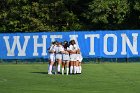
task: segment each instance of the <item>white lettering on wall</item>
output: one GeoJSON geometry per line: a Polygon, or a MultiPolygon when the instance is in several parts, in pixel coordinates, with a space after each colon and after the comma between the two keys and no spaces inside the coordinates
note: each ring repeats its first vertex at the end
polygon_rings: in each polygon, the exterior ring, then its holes
{"type": "Polygon", "coordinates": [[[56,38],[62,39],[62,35],[50,35],[51,41],[51,42],[56,41],[56,38]]]}
{"type": "Polygon", "coordinates": [[[33,56],[38,56],[38,47],[42,47],[42,56],[46,56],[47,55],[46,50],[46,40],[47,36],[46,35],[42,35],[42,41],[43,39],[42,43],[38,43],[38,40],[39,36],[35,35],[34,37],[33,35],[34,41],[34,51],[33,56]]]}
{"type": "Polygon", "coordinates": [[[114,34],[106,34],[104,37],[104,50],[103,50],[106,55],[115,55],[117,52],[117,36],[114,34]],[[113,44],[112,42],[113,48],[113,50],[109,52],[108,49],[108,47],[111,47],[109,46],[108,45],[108,38],[112,38],[113,40],[113,44]]]}
{"type": "Polygon", "coordinates": [[[132,54],[137,55],[138,55],[137,46],[137,41],[138,33],[132,33],[133,38],[133,42],[132,44],[126,34],[121,34],[122,40],[122,50],[121,54],[123,55],[127,55],[127,49],[126,45],[128,45],[129,49],[131,50],[132,54]]]}
{"type": "Polygon", "coordinates": [[[100,37],[99,34],[86,34],[85,37],[85,39],[90,38],[90,50],[89,55],[95,55],[95,49],[94,51],[95,46],[94,48],[95,45],[94,40],[95,38],[99,38],[100,37]]]}
{"type": "Polygon", "coordinates": [[[26,51],[25,53],[26,49],[26,48],[28,44],[28,42],[30,38],[30,36],[24,36],[25,42],[24,40],[23,47],[21,47],[20,40],[19,41],[20,37],[21,36],[13,36],[14,41],[13,42],[12,46],[10,49],[9,36],[4,36],[3,38],[5,41],[6,46],[7,50],[7,56],[15,56],[15,53],[14,52],[17,45],[18,52],[18,56],[26,56],[26,51]]]}

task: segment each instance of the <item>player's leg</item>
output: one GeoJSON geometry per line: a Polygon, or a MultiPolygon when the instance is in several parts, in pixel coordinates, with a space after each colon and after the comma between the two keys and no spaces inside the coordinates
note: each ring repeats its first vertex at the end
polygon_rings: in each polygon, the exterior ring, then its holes
{"type": "Polygon", "coordinates": [[[58,74],[60,74],[62,61],[62,55],[61,54],[57,54],[56,56],[57,66],[57,70],[58,74]]]}
{"type": "Polygon", "coordinates": [[[77,72],[78,63],[77,60],[77,54],[75,54],[74,59],[74,74],[78,73],[77,72]]]}
{"type": "Polygon", "coordinates": [[[62,75],[64,75],[65,68],[66,60],[66,55],[64,53],[62,56],[63,61],[62,62],[62,75]]]}
{"type": "Polygon", "coordinates": [[[69,61],[66,61],[66,75],[70,74],[69,73],[69,61]]]}
{"type": "Polygon", "coordinates": [[[64,71],[65,65],[65,61],[63,61],[62,64],[62,75],[64,75],[64,71]]]}
{"type": "Polygon", "coordinates": [[[50,56],[49,68],[48,73],[48,74],[52,74],[52,70],[55,60],[53,56],[50,56]]]}
{"type": "Polygon", "coordinates": [[[80,71],[79,70],[79,62],[80,56],[81,55],[77,54],[77,59],[76,68],[78,75],[80,71]]]}
{"type": "Polygon", "coordinates": [[[49,69],[48,74],[52,74],[52,68],[54,63],[55,62],[51,61],[49,67],[49,69]]]}
{"type": "Polygon", "coordinates": [[[78,61],[74,61],[74,74],[76,74],[77,70],[76,68],[77,62],[78,61]]]}
{"type": "Polygon", "coordinates": [[[77,59],[76,64],[76,73],[79,73],[79,61],[77,59]]]}
{"type": "Polygon", "coordinates": [[[61,70],[62,59],[58,59],[57,63],[58,61],[58,66],[57,69],[59,75],[61,70]]]}
{"type": "Polygon", "coordinates": [[[49,58],[48,63],[48,72],[49,74],[49,69],[51,61],[49,58]]]}
{"type": "Polygon", "coordinates": [[[57,74],[57,62],[55,62],[53,66],[53,70],[54,74],[57,74]]]}
{"type": "Polygon", "coordinates": [[[82,70],[81,62],[80,61],[78,65],[79,71],[78,73],[81,74],[82,70]]]}
{"type": "Polygon", "coordinates": [[[57,64],[56,61],[55,56],[53,56],[53,61],[54,63],[52,69],[53,67],[52,72],[54,72],[56,75],[57,70],[56,69],[57,64]]]}
{"type": "Polygon", "coordinates": [[[74,61],[70,61],[70,74],[72,74],[73,73],[74,61]]]}
{"type": "Polygon", "coordinates": [[[74,55],[72,53],[70,56],[70,74],[74,73],[73,72],[74,64],[74,55]]]}
{"type": "Polygon", "coordinates": [[[82,62],[83,58],[82,55],[80,55],[78,67],[79,68],[79,72],[81,75],[82,69],[82,62]]]}

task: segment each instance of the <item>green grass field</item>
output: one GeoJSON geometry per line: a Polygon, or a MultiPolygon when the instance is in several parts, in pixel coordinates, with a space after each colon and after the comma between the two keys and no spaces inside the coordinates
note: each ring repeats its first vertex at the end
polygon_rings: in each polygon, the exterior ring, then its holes
{"type": "Polygon", "coordinates": [[[100,64],[83,64],[83,73],[80,75],[68,75],[70,76],[63,75],[65,76],[59,75],[47,75],[47,64],[0,64],[0,93],[80,93],[129,93],[140,93],[140,64],[138,63],[104,63],[100,64]]]}

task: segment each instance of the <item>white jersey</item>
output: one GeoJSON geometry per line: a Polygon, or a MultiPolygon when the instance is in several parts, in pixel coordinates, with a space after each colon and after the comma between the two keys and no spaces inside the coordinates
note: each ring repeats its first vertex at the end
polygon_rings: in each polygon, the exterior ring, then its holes
{"type": "MultiPolygon", "coordinates": [[[[82,54],[81,52],[77,54],[77,61],[82,62],[83,59],[82,54]]],[[[79,48],[78,48],[79,50],[81,49],[79,48]]]]}
{"type": "MultiPolygon", "coordinates": [[[[70,61],[77,61],[77,54],[70,54],[70,61]]],[[[70,45],[69,48],[69,50],[74,51],[78,50],[78,48],[76,44],[72,45],[70,45]]]]}
{"type": "Polygon", "coordinates": [[[83,58],[81,53],[79,54],[77,54],[77,61],[82,62],[83,58]]]}
{"type": "MultiPolygon", "coordinates": [[[[69,54],[63,54],[63,61],[69,61],[70,59],[69,54]]],[[[65,48],[65,51],[69,50],[69,48],[68,46],[66,50],[65,48]]]]}
{"type": "MultiPolygon", "coordinates": [[[[51,45],[50,49],[48,50],[51,51],[55,51],[55,45],[51,45]]],[[[49,54],[53,54],[55,53],[51,53],[49,54]]]]}
{"type": "MultiPolygon", "coordinates": [[[[49,59],[51,62],[55,62],[55,53],[50,53],[49,58],[49,59]]],[[[55,45],[51,45],[50,49],[48,50],[51,51],[55,51],[54,47],[55,49],[55,45]]]]}
{"type": "Polygon", "coordinates": [[[62,53],[60,52],[64,51],[64,50],[63,46],[55,46],[54,50],[55,50],[56,55],[56,59],[62,59],[62,53]]]}
{"type": "Polygon", "coordinates": [[[54,49],[56,53],[57,54],[61,54],[62,50],[63,52],[64,50],[63,46],[55,46],[54,49]]]}
{"type": "Polygon", "coordinates": [[[70,45],[69,48],[69,50],[74,51],[78,50],[78,47],[75,43],[74,45],[70,45]]]}

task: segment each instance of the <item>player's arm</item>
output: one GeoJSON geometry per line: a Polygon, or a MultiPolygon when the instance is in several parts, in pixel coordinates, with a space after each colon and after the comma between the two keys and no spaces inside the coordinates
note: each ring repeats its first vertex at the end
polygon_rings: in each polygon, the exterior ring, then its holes
{"type": "Polygon", "coordinates": [[[49,50],[49,53],[55,53],[55,51],[53,50],[49,50]]]}
{"type": "Polygon", "coordinates": [[[75,50],[69,50],[69,53],[72,54],[76,54],[77,51],[75,50]]]}
{"type": "Polygon", "coordinates": [[[77,49],[76,52],[78,54],[80,54],[80,49],[77,49]]]}
{"type": "Polygon", "coordinates": [[[65,54],[65,51],[63,45],[60,49],[60,53],[63,54],[65,54]]]}
{"type": "Polygon", "coordinates": [[[76,54],[76,51],[74,50],[72,50],[72,46],[69,46],[69,53],[72,54],[76,54]]]}
{"type": "Polygon", "coordinates": [[[47,50],[49,51],[50,50],[50,46],[47,50]]]}
{"type": "Polygon", "coordinates": [[[48,52],[50,53],[50,52],[52,45],[51,46],[47,48],[48,52]]]}
{"type": "Polygon", "coordinates": [[[49,50],[49,53],[55,53],[55,50],[49,50]]]}
{"type": "Polygon", "coordinates": [[[49,53],[55,53],[55,47],[52,48],[52,46],[49,50],[49,53]]]}
{"type": "Polygon", "coordinates": [[[69,54],[69,50],[65,50],[65,53],[63,54],[69,54]]]}
{"type": "Polygon", "coordinates": [[[76,51],[69,50],[71,51],[68,51],[72,54],[76,54],[76,51]]]}

